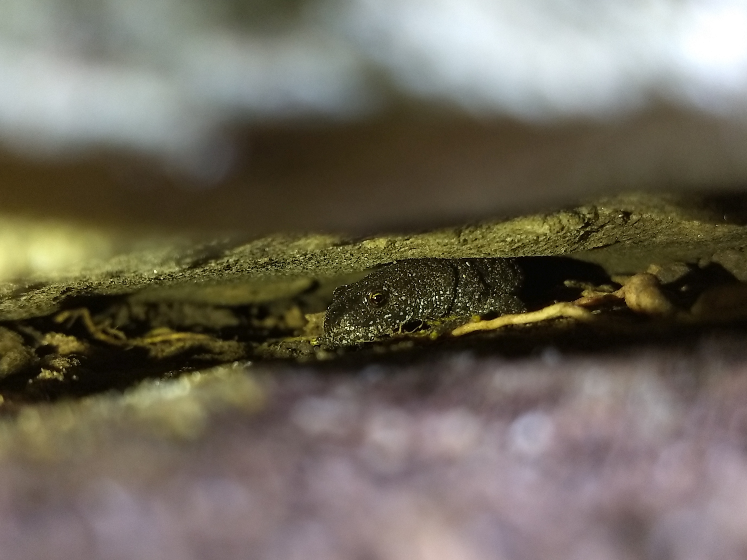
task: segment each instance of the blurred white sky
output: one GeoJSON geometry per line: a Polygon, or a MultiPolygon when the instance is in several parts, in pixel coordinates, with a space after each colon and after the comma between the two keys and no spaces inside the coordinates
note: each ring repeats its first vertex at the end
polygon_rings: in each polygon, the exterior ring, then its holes
{"type": "MultiPolygon", "coordinates": [[[[0,0],[0,139],[7,147],[41,155],[102,145],[150,153],[199,172],[207,159],[214,162],[222,125],[312,115],[345,118],[365,116],[386,105],[389,90],[373,80],[374,75],[386,77],[402,95],[450,103],[479,115],[507,115],[537,122],[578,116],[605,117],[639,109],[659,100],[725,115],[744,115],[747,102],[747,0],[646,0],[602,2],[575,0],[352,0],[277,1],[280,16],[267,21],[237,16],[230,0],[0,0]]],[[[266,0],[254,0],[258,6],[273,5],[266,0]]]]}

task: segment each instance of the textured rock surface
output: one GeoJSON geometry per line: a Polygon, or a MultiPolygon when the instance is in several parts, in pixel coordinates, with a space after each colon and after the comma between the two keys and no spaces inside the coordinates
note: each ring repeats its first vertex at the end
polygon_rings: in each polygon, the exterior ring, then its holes
{"type": "MultiPolygon", "coordinates": [[[[302,292],[310,278],[339,285],[348,275],[403,258],[437,257],[448,258],[528,256],[535,255],[573,255],[601,264],[613,274],[644,270],[649,264],[717,259],[737,276],[744,274],[741,248],[747,245],[746,213],[733,199],[716,197],[655,197],[648,195],[631,195],[607,199],[575,208],[495,222],[440,229],[424,233],[376,236],[359,240],[329,235],[277,235],[243,243],[228,238],[200,244],[153,238],[141,241],[113,236],[92,246],[82,245],[74,260],[51,272],[28,263],[21,278],[10,278],[0,284],[0,320],[12,320],[49,314],[79,298],[139,293],[141,298],[157,300],[182,299],[238,304],[302,292]]],[[[22,254],[27,250],[24,237],[14,232],[14,250],[22,254]]],[[[63,234],[53,229],[47,243],[63,234]]],[[[10,273],[0,268],[3,277],[10,273]]]]}

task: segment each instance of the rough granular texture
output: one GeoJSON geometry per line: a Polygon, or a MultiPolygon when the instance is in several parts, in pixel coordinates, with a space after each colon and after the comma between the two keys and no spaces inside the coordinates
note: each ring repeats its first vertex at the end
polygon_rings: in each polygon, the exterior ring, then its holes
{"type": "Polygon", "coordinates": [[[214,383],[192,384],[183,379],[146,386],[120,398],[101,396],[65,406],[24,408],[15,419],[6,419],[0,436],[0,549],[7,558],[327,558],[425,559],[628,558],[742,558],[747,543],[747,355],[743,337],[730,340],[704,339],[689,350],[632,348],[614,355],[564,357],[551,349],[538,357],[512,361],[455,354],[405,366],[371,365],[357,371],[335,372],[285,367],[269,376],[237,368],[214,383]]]}
{"type": "Polygon", "coordinates": [[[403,325],[411,321],[425,322],[450,316],[467,317],[492,311],[500,313],[517,313],[526,309],[517,294],[523,280],[523,273],[514,259],[501,258],[491,259],[405,259],[377,269],[359,281],[336,288],[324,322],[324,339],[329,343],[338,345],[372,340],[401,330],[403,325]]]}

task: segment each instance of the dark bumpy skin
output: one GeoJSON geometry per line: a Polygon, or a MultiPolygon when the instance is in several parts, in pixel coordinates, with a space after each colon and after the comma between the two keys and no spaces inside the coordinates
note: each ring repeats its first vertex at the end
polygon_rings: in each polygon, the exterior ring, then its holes
{"type": "Polygon", "coordinates": [[[358,282],[338,287],[325,316],[323,343],[334,345],[344,345],[373,340],[397,332],[403,324],[413,321],[427,321],[447,317],[468,317],[489,312],[512,313],[522,312],[526,308],[516,294],[523,283],[523,274],[513,259],[431,259],[402,260],[376,270],[358,282]]]}

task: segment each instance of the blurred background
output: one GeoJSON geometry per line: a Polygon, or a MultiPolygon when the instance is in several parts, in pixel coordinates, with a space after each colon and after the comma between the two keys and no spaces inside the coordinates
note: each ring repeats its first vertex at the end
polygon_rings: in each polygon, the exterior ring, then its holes
{"type": "Polygon", "coordinates": [[[252,235],[300,229],[360,233],[450,224],[554,206],[601,193],[623,190],[742,188],[747,175],[747,3],[741,0],[656,0],[592,3],[573,0],[154,0],[0,0],[0,208],[7,215],[113,226],[135,231],[242,232],[252,235]]]}

